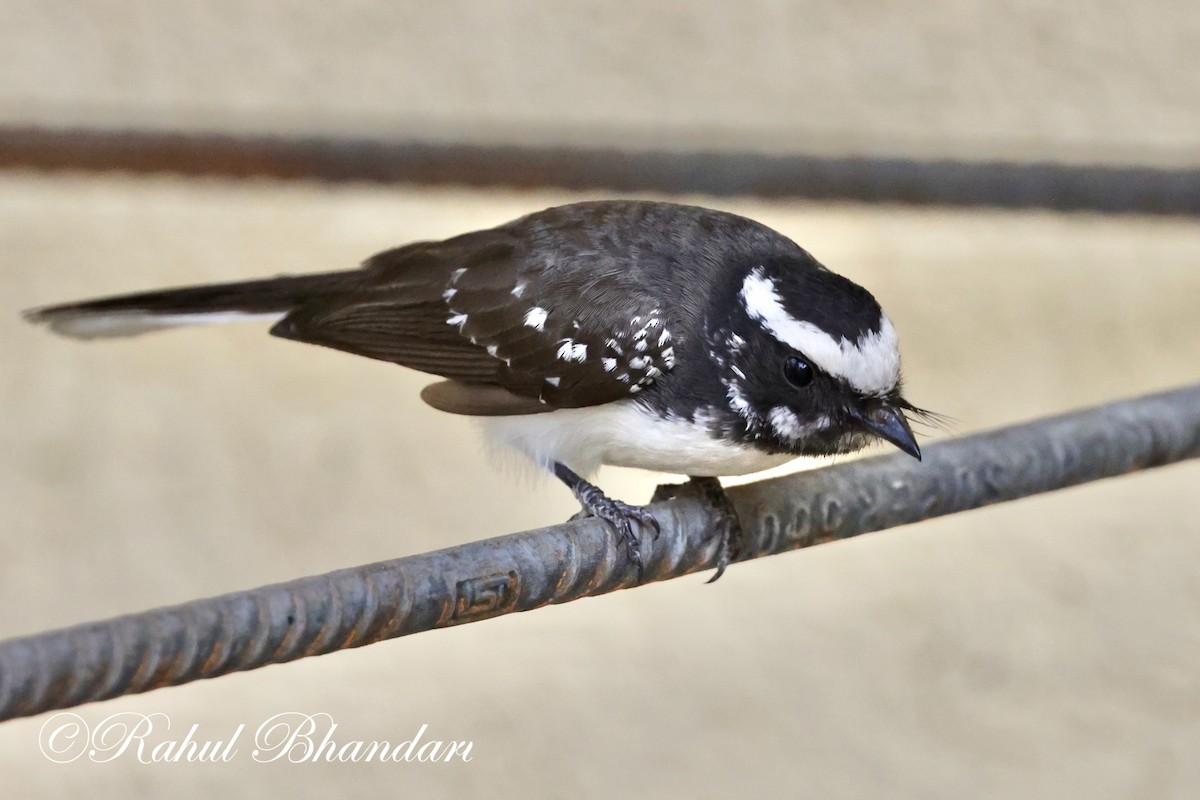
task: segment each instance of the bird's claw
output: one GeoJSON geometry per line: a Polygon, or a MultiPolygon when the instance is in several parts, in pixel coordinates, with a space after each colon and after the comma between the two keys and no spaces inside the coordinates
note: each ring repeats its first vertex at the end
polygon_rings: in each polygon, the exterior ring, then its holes
{"type": "Polygon", "coordinates": [[[639,527],[650,531],[655,539],[660,532],[659,523],[646,509],[609,498],[598,488],[581,477],[564,464],[556,461],[553,466],[555,475],[571,489],[582,506],[582,513],[605,521],[617,532],[620,541],[624,543],[630,561],[636,565],[639,583],[644,579],[644,565],[641,555],[641,540],[632,527],[636,522],[639,527]]]}
{"type": "Polygon", "coordinates": [[[620,542],[624,544],[628,558],[636,567],[639,582],[643,581],[645,568],[641,553],[641,538],[634,529],[635,523],[644,530],[648,530],[653,538],[657,538],[660,532],[659,522],[644,508],[609,498],[597,489],[593,492],[581,492],[579,498],[583,508],[581,514],[604,520],[614,529],[620,542]]]}
{"type": "Polygon", "coordinates": [[[711,477],[690,477],[688,483],[678,488],[675,493],[691,489],[717,512],[715,531],[718,538],[718,554],[716,572],[706,583],[712,583],[721,578],[727,568],[741,554],[743,534],[739,519],[733,506],[718,479],[711,477]]]}
{"type": "Polygon", "coordinates": [[[716,526],[719,539],[718,559],[716,571],[706,584],[710,584],[721,578],[729,564],[739,555],[741,543],[741,529],[736,518],[723,513],[716,526]]]}

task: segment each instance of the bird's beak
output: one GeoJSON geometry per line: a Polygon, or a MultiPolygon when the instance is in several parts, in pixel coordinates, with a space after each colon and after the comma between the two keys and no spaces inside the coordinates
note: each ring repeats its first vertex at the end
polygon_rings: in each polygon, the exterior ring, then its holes
{"type": "Polygon", "coordinates": [[[912,457],[921,460],[921,452],[910,426],[902,411],[896,407],[882,403],[874,403],[855,414],[859,422],[869,431],[876,436],[894,445],[912,457]]]}

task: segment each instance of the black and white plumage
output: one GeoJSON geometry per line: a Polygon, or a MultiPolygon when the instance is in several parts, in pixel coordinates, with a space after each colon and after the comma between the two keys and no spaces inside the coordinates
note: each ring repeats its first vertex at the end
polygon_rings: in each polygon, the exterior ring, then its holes
{"type": "Polygon", "coordinates": [[[920,457],[902,410],[913,408],[900,395],[900,360],[895,329],[868,291],[828,270],[787,237],[746,218],[709,209],[649,201],[602,201],[551,208],[498,227],[441,241],[413,243],[372,256],[358,270],[143,293],[34,310],[28,316],[64,334],[87,338],[126,335],[186,324],[268,317],[275,335],[399,364],[446,378],[421,393],[427,404],[444,411],[483,417],[489,437],[524,453],[566,481],[589,510],[611,520],[634,546],[631,521],[646,519],[633,508],[607,499],[583,479],[604,464],[702,476],[740,475],[780,464],[798,456],[852,452],[878,436],[920,457]]]}

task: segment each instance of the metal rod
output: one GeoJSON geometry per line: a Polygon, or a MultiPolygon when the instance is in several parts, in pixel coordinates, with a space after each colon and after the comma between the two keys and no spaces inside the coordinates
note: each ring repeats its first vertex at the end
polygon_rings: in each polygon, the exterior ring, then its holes
{"type": "Polygon", "coordinates": [[[749,152],[678,152],[577,147],[535,147],[392,141],[345,137],[284,137],[164,132],[160,131],[0,127],[0,168],[171,173],[180,175],[388,182],[519,188],[550,187],[628,192],[700,193],[718,196],[749,195],[860,202],[1179,215],[1200,215],[1200,168],[1163,169],[1135,165],[987,162],[870,157],[827,157],[811,155],[772,155],[749,152]]]}
{"type": "MultiPolygon", "coordinates": [[[[583,520],[185,604],[0,642],[0,720],[18,717],[326,653],[432,629],[462,624],[632,587],[636,575],[605,524],[583,520]]],[[[929,445],[923,464],[899,454],[861,460],[730,489],[746,535],[739,561],[769,555],[1200,456],[1200,386],[1193,386],[929,445]]],[[[650,505],[663,533],[643,547],[647,582],[670,579],[713,567],[717,555],[710,509],[696,497],[682,496],[650,505]]]]}

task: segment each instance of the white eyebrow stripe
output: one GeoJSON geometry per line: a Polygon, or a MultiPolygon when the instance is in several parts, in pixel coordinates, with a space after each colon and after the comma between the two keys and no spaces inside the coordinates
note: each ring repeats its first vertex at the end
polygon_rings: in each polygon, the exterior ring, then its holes
{"type": "Polygon", "coordinates": [[[892,390],[898,381],[900,364],[897,335],[890,320],[881,312],[880,329],[854,341],[836,339],[810,322],[794,319],[784,308],[774,283],[760,267],[751,271],[743,283],[740,296],[748,314],[776,339],[802,353],[822,370],[845,381],[853,388],[865,394],[879,394],[892,390]]]}

